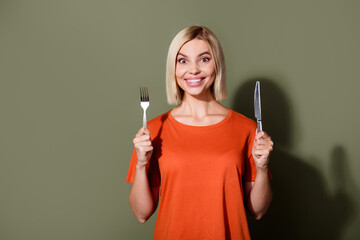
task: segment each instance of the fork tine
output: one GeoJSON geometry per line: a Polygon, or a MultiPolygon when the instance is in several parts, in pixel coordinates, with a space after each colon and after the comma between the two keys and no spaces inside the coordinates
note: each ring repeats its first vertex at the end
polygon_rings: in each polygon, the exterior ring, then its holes
{"type": "Polygon", "coordinates": [[[149,95],[147,87],[145,87],[145,100],[148,101],[149,101],[149,95]]]}
{"type": "Polygon", "coordinates": [[[140,100],[143,101],[149,101],[149,96],[147,87],[140,87],[140,100]]]}
{"type": "Polygon", "coordinates": [[[143,127],[146,128],[147,128],[147,121],[146,114],[146,110],[149,106],[149,95],[147,87],[140,87],[140,104],[143,109],[143,127]]]}
{"type": "Polygon", "coordinates": [[[144,87],[140,87],[140,95],[141,101],[144,101],[144,87]]]}

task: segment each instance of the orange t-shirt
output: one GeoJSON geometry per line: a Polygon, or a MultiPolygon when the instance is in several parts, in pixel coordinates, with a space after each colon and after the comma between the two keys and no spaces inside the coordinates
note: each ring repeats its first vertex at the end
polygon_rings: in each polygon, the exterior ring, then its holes
{"type": "MultiPolygon", "coordinates": [[[[151,187],[160,187],[160,202],[154,235],[154,239],[168,239],[175,240],[179,239],[194,240],[250,239],[243,198],[243,182],[255,181],[256,169],[252,154],[252,147],[256,130],[256,123],[233,110],[229,109],[227,116],[219,123],[208,126],[191,126],[180,123],[168,112],[148,122],[148,128],[151,132],[151,138],[154,149],[149,165],[148,178],[151,187]]],[[[133,182],[135,173],[137,159],[135,150],[131,159],[127,178],[127,182],[133,182]]]]}

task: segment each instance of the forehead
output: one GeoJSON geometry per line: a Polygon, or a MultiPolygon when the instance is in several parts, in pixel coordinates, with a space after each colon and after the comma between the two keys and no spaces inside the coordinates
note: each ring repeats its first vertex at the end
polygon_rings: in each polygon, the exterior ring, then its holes
{"type": "Polygon", "coordinates": [[[210,49],[209,44],[205,41],[204,40],[195,38],[187,42],[180,48],[179,53],[182,53],[187,55],[191,54],[195,55],[199,53],[204,53],[202,52],[208,51],[210,54],[210,49]]]}

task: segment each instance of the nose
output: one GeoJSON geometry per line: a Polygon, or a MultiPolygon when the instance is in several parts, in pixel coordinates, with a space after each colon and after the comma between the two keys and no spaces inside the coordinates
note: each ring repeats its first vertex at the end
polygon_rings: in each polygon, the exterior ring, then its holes
{"type": "Polygon", "coordinates": [[[197,74],[200,73],[201,69],[200,71],[199,64],[196,62],[192,62],[194,63],[190,64],[189,73],[193,74],[197,74]]]}

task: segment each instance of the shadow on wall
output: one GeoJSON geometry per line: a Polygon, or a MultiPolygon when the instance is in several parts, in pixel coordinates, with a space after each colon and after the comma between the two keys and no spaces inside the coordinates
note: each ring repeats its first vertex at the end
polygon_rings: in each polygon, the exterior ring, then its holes
{"type": "Polygon", "coordinates": [[[256,80],[261,82],[262,109],[263,128],[271,136],[275,143],[275,147],[270,160],[270,167],[272,174],[273,201],[266,215],[259,222],[248,216],[252,239],[330,239],[340,239],[345,229],[353,216],[355,207],[347,194],[343,185],[347,182],[346,178],[350,178],[348,168],[349,168],[344,149],[340,146],[335,147],[332,153],[332,159],[333,176],[337,183],[336,188],[336,194],[332,195],[328,192],[326,182],[319,171],[301,159],[290,154],[293,143],[291,133],[292,116],[291,107],[283,91],[272,81],[266,78],[259,78],[246,81],[237,91],[232,107],[236,111],[254,119],[253,94],[256,80]]]}

